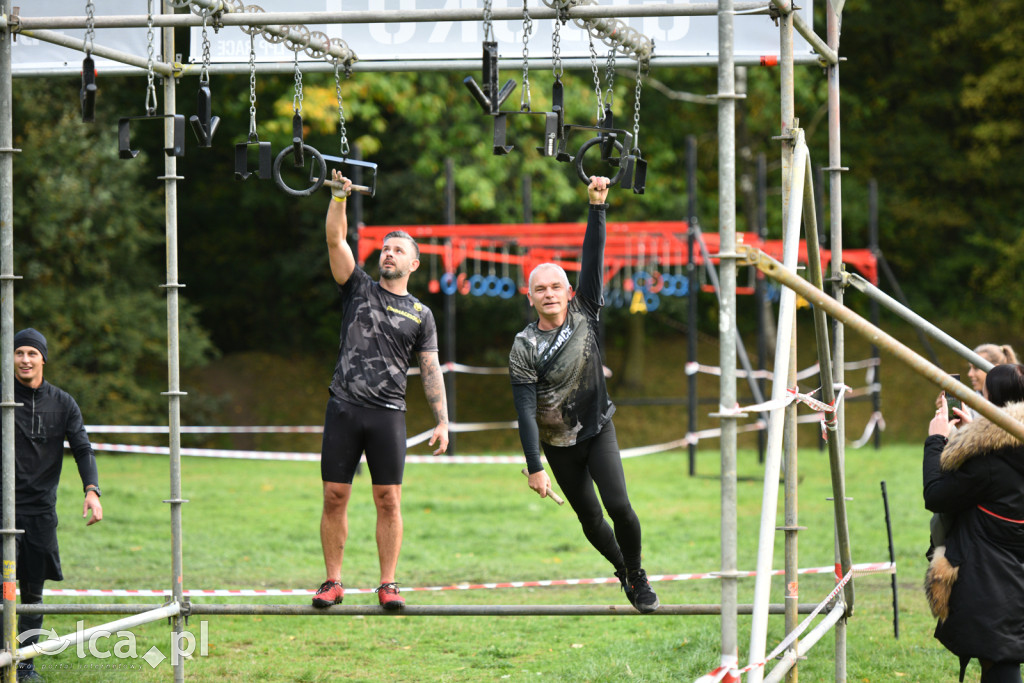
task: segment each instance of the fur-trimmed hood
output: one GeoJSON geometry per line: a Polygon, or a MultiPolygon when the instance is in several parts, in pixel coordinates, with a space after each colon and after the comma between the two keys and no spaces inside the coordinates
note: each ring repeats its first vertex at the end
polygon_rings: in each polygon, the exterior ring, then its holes
{"type": "MultiPolygon", "coordinates": [[[[1004,448],[1024,445],[1020,440],[986,418],[979,417],[957,431],[949,440],[942,452],[940,460],[941,471],[952,471],[958,469],[971,458],[1004,448]]],[[[1024,422],[1024,402],[1006,404],[1002,409],[1017,421],[1024,422]]]]}

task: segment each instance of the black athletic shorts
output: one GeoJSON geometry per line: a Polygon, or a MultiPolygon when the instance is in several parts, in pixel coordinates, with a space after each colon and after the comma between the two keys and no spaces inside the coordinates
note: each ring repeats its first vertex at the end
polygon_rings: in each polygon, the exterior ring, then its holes
{"type": "MultiPolygon", "coordinates": [[[[29,514],[25,513],[16,514],[16,528],[24,530],[23,534],[16,534],[16,574],[19,581],[42,584],[44,580],[63,580],[58,544],[57,531],[58,518],[55,511],[29,514]]],[[[0,548],[0,557],[2,557],[2,548],[0,548]]]]}
{"type": "Polygon", "coordinates": [[[365,452],[372,483],[376,485],[401,485],[403,476],[406,451],[406,435],[405,412],[397,410],[358,406],[340,399],[332,395],[327,404],[324,425],[321,455],[321,473],[323,481],[328,482],[351,484],[361,455],[365,452]]]}

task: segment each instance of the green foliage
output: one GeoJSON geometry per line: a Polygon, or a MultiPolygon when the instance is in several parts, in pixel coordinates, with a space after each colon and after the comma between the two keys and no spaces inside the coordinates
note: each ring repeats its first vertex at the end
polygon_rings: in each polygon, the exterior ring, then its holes
{"type": "MultiPolygon", "coordinates": [[[[167,309],[161,285],[166,279],[161,269],[165,231],[158,187],[140,191],[146,184],[143,161],[129,162],[118,160],[114,122],[107,109],[102,123],[82,124],[77,99],[68,100],[65,82],[16,81],[15,146],[23,151],[15,160],[14,248],[16,273],[24,277],[15,287],[15,328],[32,326],[42,331],[49,341],[49,364],[45,376],[77,397],[88,423],[118,420],[146,423],[166,412],[166,400],[158,394],[166,389],[167,309]]],[[[196,322],[196,308],[183,300],[180,307],[181,361],[185,367],[202,362],[213,352],[210,340],[196,322]]]]}

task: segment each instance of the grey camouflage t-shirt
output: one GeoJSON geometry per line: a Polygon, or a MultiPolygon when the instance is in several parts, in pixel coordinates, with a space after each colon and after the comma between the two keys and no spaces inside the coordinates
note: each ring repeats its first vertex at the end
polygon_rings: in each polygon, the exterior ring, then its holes
{"type": "Polygon", "coordinates": [[[566,320],[559,329],[542,332],[534,321],[516,336],[510,355],[509,370],[512,384],[536,384],[537,404],[537,421],[540,441],[555,446],[570,446],[596,435],[612,417],[616,407],[608,398],[598,338],[598,315],[600,304],[589,298],[583,287],[569,303],[566,320]]]}
{"type": "Polygon", "coordinates": [[[345,284],[339,286],[343,309],[338,357],[330,388],[332,395],[357,405],[405,411],[406,407],[407,372],[414,354],[438,350],[436,325],[430,310],[411,294],[400,296],[388,292],[358,266],[345,284]]]}

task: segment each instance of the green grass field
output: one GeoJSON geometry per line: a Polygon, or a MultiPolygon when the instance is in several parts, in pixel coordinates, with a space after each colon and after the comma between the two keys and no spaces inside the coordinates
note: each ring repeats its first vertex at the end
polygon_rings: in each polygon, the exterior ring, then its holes
{"type": "MultiPolygon", "coordinates": [[[[201,620],[207,621],[208,654],[188,659],[185,679],[201,681],[688,681],[708,671],[718,663],[721,638],[718,616],[500,617],[328,616],[224,616],[192,617],[187,629],[199,637],[201,620]]],[[[407,466],[404,491],[405,540],[397,578],[406,587],[610,576],[610,567],[586,542],[571,511],[535,497],[514,465],[416,465],[407,466]]],[[[318,465],[309,463],[183,459],[184,584],[186,588],[315,588],[324,578],[318,534],[320,489],[318,465]]],[[[856,580],[856,609],[848,628],[848,681],[955,681],[957,661],[931,637],[933,625],[921,591],[928,524],[920,493],[920,449],[917,445],[847,452],[849,514],[855,563],[885,561],[888,555],[880,481],[888,482],[898,568],[900,639],[894,639],[890,576],[877,574],[856,580]]],[[[163,458],[147,456],[99,456],[105,518],[100,525],[84,527],[74,466],[69,463],[59,495],[60,539],[66,581],[47,587],[165,589],[171,585],[168,466],[163,458]]],[[[719,451],[700,452],[697,477],[687,477],[687,454],[678,452],[625,460],[631,498],[644,527],[645,567],[650,575],[707,572],[719,569],[719,451]]],[[[167,622],[132,628],[138,658],[79,658],[74,649],[36,660],[47,681],[161,681],[173,679],[167,660],[153,668],[140,657],[152,648],[171,654],[167,622]]],[[[804,448],[800,464],[800,567],[832,565],[833,535],[827,455],[816,448],[804,448]]],[[[403,593],[409,604],[624,604],[618,586],[607,585],[403,593]]],[[[374,588],[378,577],[370,483],[365,475],[356,481],[343,579],[348,588],[374,588]]],[[[754,569],[763,482],[756,455],[748,450],[739,454],[739,569],[754,569]]],[[[715,580],[655,582],[662,604],[717,603],[721,597],[715,580]]],[[[832,681],[834,641],[830,633],[800,665],[800,677],[807,681],[832,681]]],[[[831,576],[808,575],[801,578],[800,602],[817,602],[831,590],[831,576]]],[[[109,620],[99,616],[47,616],[43,626],[66,634],[83,618],[87,627],[109,620]]],[[[198,599],[194,602],[307,604],[308,597],[198,599]]],[[[784,636],[782,616],[770,619],[768,651],[784,636]]],[[[749,644],[749,619],[741,616],[738,635],[741,662],[749,644]]],[[[739,602],[753,600],[753,579],[740,580],[739,602]]],[[[346,604],[375,605],[374,594],[346,596],[346,604]]],[[[97,650],[112,653],[124,637],[98,640],[97,650]]],[[[98,598],[53,598],[47,602],[105,602],[98,598]]],[[[773,579],[773,602],[781,602],[782,578],[773,579]]],[[[159,604],[160,598],[123,598],[114,601],[159,604]]],[[[775,567],[781,567],[782,533],[776,545],[775,567]]],[[[976,664],[967,675],[978,679],[976,664]]]]}

